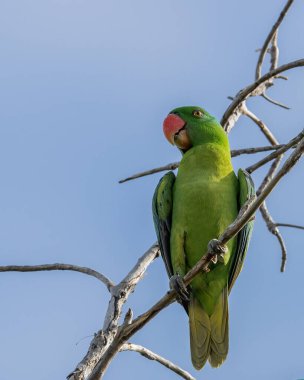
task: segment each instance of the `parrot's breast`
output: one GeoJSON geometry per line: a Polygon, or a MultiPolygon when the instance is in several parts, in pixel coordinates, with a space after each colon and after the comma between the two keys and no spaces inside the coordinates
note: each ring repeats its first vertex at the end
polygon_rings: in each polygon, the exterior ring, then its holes
{"type": "MultiPolygon", "coordinates": [[[[179,169],[173,191],[173,207],[171,240],[178,234],[184,233],[184,251],[187,270],[194,266],[201,257],[206,253],[208,243],[212,238],[217,238],[236,217],[238,212],[237,198],[238,194],[238,181],[231,163],[230,152],[218,145],[205,144],[191,149],[184,156],[179,169]]],[[[231,239],[228,244],[228,252],[225,256],[224,264],[220,263],[213,267],[208,274],[204,273],[195,277],[191,284],[194,293],[210,314],[212,312],[215,304],[222,290],[227,283],[229,268],[228,262],[235,250],[235,239],[231,239]]],[[[171,248],[171,256],[175,255],[171,248]]]]}

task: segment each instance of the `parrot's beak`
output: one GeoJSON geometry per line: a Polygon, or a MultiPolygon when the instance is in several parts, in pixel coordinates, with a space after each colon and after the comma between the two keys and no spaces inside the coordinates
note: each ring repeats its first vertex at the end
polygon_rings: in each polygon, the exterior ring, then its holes
{"type": "Polygon", "coordinates": [[[163,126],[163,130],[166,137],[169,142],[173,145],[174,145],[174,138],[186,124],[184,120],[177,115],[173,114],[169,114],[164,121],[163,126]]]}
{"type": "Polygon", "coordinates": [[[169,114],[164,121],[163,125],[163,129],[165,136],[169,142],[173,145],[175,145],[179,148],[185,150],[183,149],[188,149],[191,145],[187,132],[185,129],[186,123],[182,118],[175,114],[169,114]]]}

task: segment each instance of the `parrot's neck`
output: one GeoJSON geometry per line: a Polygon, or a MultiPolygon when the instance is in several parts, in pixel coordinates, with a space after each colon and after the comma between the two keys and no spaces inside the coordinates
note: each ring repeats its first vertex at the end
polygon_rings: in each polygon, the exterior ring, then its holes
{"type": "Polygon", "coordinates": [[[204,173],[204,176],[210,176],[214,178],[216,177],[219,179],[225,176],[230,174],[233,170],[229,146],[223,146],[219,144],[209,143],[204,144],[195,146],[188,150],[184,155],[181,161],[179,168],[179,173],[188,174],[188,172],[190,176],[200,175],[198,174],[204,173]]]}

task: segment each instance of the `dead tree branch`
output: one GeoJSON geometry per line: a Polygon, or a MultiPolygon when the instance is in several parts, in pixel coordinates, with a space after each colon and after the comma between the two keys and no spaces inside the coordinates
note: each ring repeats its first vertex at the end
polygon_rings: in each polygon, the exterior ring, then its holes
{"type": "Polygon", "coordinates": [[[82,273],[96,278],[105,284],[110,292],[114,286],[114,284],[111,280],[101,273],[94,270],[90,268],[73,265],[69,264],[56,263],[54,264],[45,264],[29,266],[10,265],[6,266],[0,266],[0,272],[10,272],[14,271],[21,272],[49,271],[60,270],[65,271],[69,270],[70,271],[74,271],[82,273]]]}
{"type": "Polygon", "coordinates": [[[138,173],[124,179],[120,180],[119,181],[120,184],[128,181],[136,179],[141,177],[151,175],[160,172],[170,170],[174,170],[179,167],[179,162],[174,162],[176,163],[171,163],[164,166],[163,166],[138,173]]]}
{"type": "MultiPolygon", "coordinates": [[[[138,282],[142,279],[147,268],[159,254],[159,248],[157,244],[153,244],[148,250],[138,261],[137,263],[130,271],[123,280],[112,289],[111,295],[102,330],[98,331],[95,335],[90,345],[88,352],[81,362],[77,365],[75,369],[67,378],[70,380],[82,380],[90,378],[94,368],[101,359],[104,354],[110,352],[113,345],[113,342],[117,334],[119,320],[121,316],[123,306],[131,293],[133,292],[138,282]]],[[[126,320],[127,323],[130,313],[126,320]]]]}
{"type": "MultiPolygon", "coordinates": [[[[287,254],[286,246],[278,227],[276,227],[274,222],[267,207],[266,202],[265,202],[260,206],[260,211],[263,218],[270,233],[274,235],[277,238],[281,248],[281,255],[282,259],[281,268],[282,273],[285,269],[287,254]]],[[[257,192],[257,196],[263,191],[269,182],[273,177],[275,173],[278,168],[283,157],[283,153],[286,151],[285,148],[281,148],[274,153],[278,153],[274,156],[270,156],[275,159],[263,180],[257,192]]],[[[275,147],[278,143],[276,138],[264,123],[260,120],[258,120],[256,116],[247,109],[244,103],[243,104],[242,111],[248,116],[259,126],[261,131],[269,142],[275,147]]],[[[269,160],[270,155],[262,160],[253,165],[248,168],[249,172],[251,173],[259,167],[268,162],[267,157],[269,160]]],[[[300,141],[302,137],[302,131],[295,139],[298,141],[300,141]],[[299,137],[299,140],[296,138],[299,137]]],[[[292,145],[293,143],[293,139],[288,143],[292,145]]]]}
{"type": "Polygon", "coordinates": [[[242,106],[240,109],[240,112],[244,115],[248,117],[259,127],[261,131],[265,136],[270,143],[274,146],[274,145],[278,145],[278,142],[270,130],[263,121],[258,118],[254,113],[249,110],[248,109],[244,102],[243,101],[242,106]]]}
{"type": "MultiPolygon", "coordinates": [[[[279,56],[278,37],[278,29],[294,0],[288,0],[277,21],[272,28],[264,43],[260,53],[256,68],[256,74],[255,76],[256,80],[261,79],[261,71],[266,52],[269,51],[271,57],[270,66],[270,70],[273,71],[277,69],[279,56]],[[271,48],[268,47],[271,42],[271,48]]],[[[265,202],[260,206],[260,211],[270,233],[277,237],[278,240],[281,247],[282,256],[281,271],[284,272],[287,256],[286,247],[282,236],[278,228],[272,218],[269,212],[265,202]]],[[[265,124],[254,115],[246,108],[245,102],[244,100],[239,108],[239,112],[242,112],[252,119],[260,128],[262,132],[272,145],[277,145],[278,141],[265,124]]],[[[262,192],[273,177],[279,166],[283,157],[284,150],[278,150],[280,154],[275,157],[275,159],[262,182],[257,192],[257,195],[262,192]]],[[[273,85],[274,79],[280,77],[277,75],[265,82],[263,86],[260,87],[260,95],[270,102],[286,109],[290,108],[279,102],[275,101],[267,96],[266,93],[267,88],[273,85]]],[[[268,161],[269,156],[266,158],[248,168],[250,173],[268,161]]]]}
{"type": "Polygon", "coordinates": [[[266,100],[271,103],[287,110],[288,110],[292,109],[288,106],[271,98],[267,95],[264,92],[261,96],[266,100]]]}
{"type": "MultiPolygon", "coordinates": [[[[274,39],[275,38],[276,39],[277,32],[279,27],[286,15],[294,0],[288,0],[285,6],[279,16],[276,22],[273,26],[264,43],[261,49],[256,68],[256,73],[255,77],[257,81],[261,76],[262,65],[269,45],[274,39]]],[[[274,57],[271,63],[271,69],[275,68],[277,64],[277,62],[274,57]]]]}
{"type": "Polygon", "coordinates": [[[281,266],[280,271],[283,272],[285,271],[286,262],[287,258],[287,251],[285,243],[276,223],[275,224],[267,208],[266,203],[265,201],[260,207],[260,211],[268,229],[270,233],[277,237],[278,240],[281,247],[281,266]]]}
{"type": "Polygon", "coordinates": [[[281,226],[282,227],[286,227],[298,229],[304,230],[304,226],[292,224],[284,223],[282,223],[278,222],[280,223],[275,223],[276,228],[277,227],[281,226]]]}
{"type": "Polygon", "coordinates": [[[304,136],[304,128],[296,137],[291,140],[286,144],[282,146],[274,152],[265,157],[261,160],[250,166],[246,168],[246,171],[251,174],[253,172],[270,161],[277,158],[277,157],[282,155],[284,153],[289,149],[297,144],[304,136]]]}
{"type": "Polygon", "coordinates": [[[298,67],[304,66],[304,59],[301,59],[285,64],[267,73],[248,86],[241,90],[235,97],[225,112],[222,118],[221,124],[227,133],[231,130],[242,113],[240,109],[243,101],[247,100],[249,97],[261,95],[264,91],[266,85],[269,80],[275,78],[279,74],[288,70],[298,67]]]}
{"type": "MultiPolygon", "coordinates": [[[[156,168],[155,168],[138,173],[128,177],[119,181],[120,184],[128,181],[137,179],[146,176],[154,174],[165,171],[174,170],[178,168],[180,163],[181,162],[174,162],[176,163],[172,163],[156,168]]],[[[275,151],[281,148],[285,147],[286,144],[280,144],[273,146],[274,145],[259,147],[243,148],[241,149],[231,150],[231,157],[236,157],[245,154],[253,154],[270,151],[275,151]]]]}
{"type": "Polygon", "coordinates": [[[132,351],[137,352],[143,356],[150,360],[154,360],[158,362],[167,368],[174,372],[181,377],[187,380],[195,380],[195,379],[192,375],[167,359],[166,359],[159,355],[144,347],[140,345],[130,343],[126,343],[121,346],[120,351],[132,351]]]}

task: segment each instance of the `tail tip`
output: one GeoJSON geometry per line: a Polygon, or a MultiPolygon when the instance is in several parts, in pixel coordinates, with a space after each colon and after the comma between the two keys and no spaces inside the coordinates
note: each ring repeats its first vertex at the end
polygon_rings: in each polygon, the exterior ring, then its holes
{"type": "Polygon", "coordinates": [[[213,351],[210,354],[209,358],[208,360],[211,366],[211,367],[216,368],[220,367],[226,359],[227,355],[227,353],[223,355],[219,355],[219,354],[213,351]]]}

